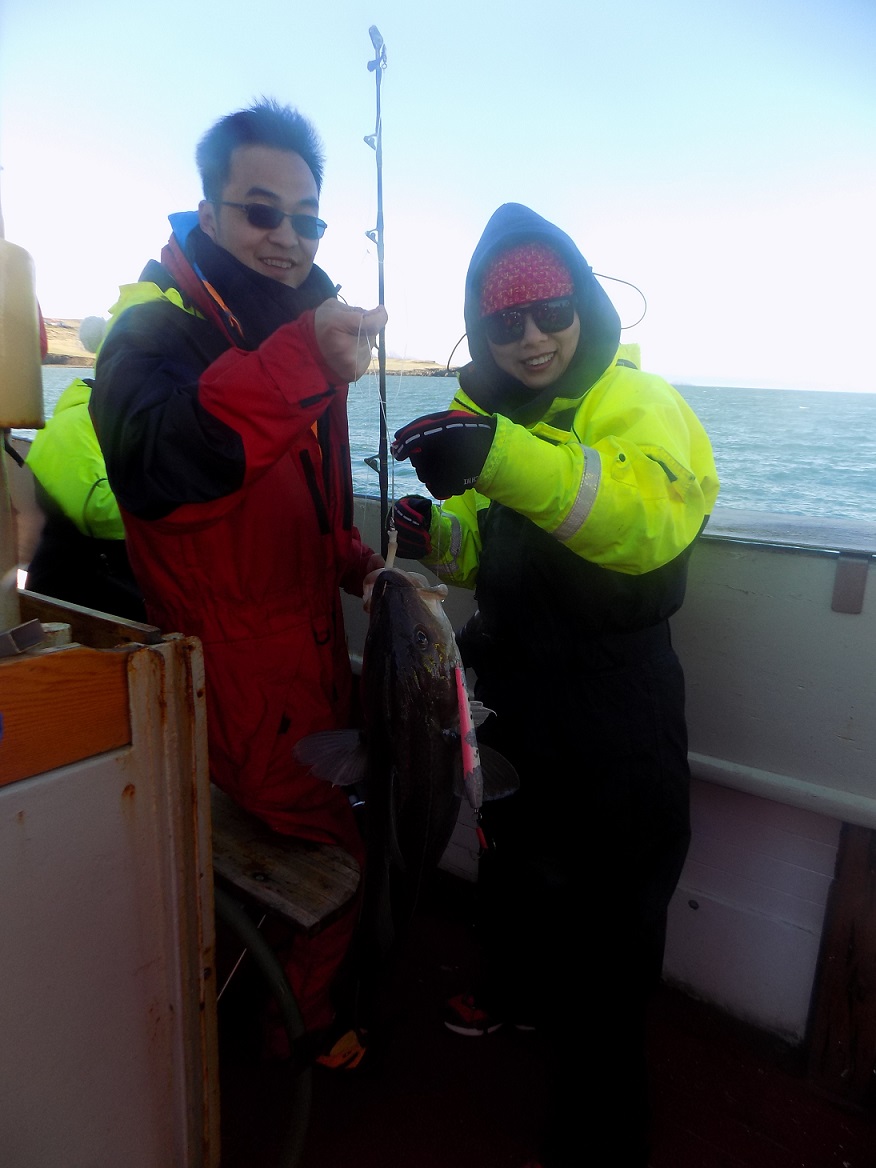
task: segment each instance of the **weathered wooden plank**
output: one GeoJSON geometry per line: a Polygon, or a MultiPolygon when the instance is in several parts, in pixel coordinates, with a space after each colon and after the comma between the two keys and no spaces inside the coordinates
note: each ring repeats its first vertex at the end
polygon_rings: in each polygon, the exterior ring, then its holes
{"type": "Polygon", "coordinates": [[[211,794],[213,833],[213,867],[216,874],[244,894],[308,933],[317,932],[345,909],[358,887],[360,874],[357,862],[343,848],[299,840],[273,832],[261,821],[241,809],[225,793],[214,787],[211,794]]]}
{"type": "Polygon", "coordinates": [[[127,677],[127,654],[106,652],[80,647],[71,648],[0,660],[0,715],[3,719],[0,740],[0,787],[125,745],[131,741],[127,677]]]}
{"type": "Polygon", "coordinates": [[[161,630],[154,626],[129,620],[23,589],[18,593],[22,620],[35,619],[48,623],[61,622],[71,625],[71,640],[95,648],[113,648],[126,643],[149,644],[159,644],[162,638],[161,630]]]}
{"type": "Polygon", "coordinates": [[[815,1086],[831,1095],[868,1106],[876,1106],[876,906],[876,830],[845,824],[841,834],[835,882],[831,892],[823,935],[819,981],[814,999],[810,1036],[810,1077],[815,1086]]]}

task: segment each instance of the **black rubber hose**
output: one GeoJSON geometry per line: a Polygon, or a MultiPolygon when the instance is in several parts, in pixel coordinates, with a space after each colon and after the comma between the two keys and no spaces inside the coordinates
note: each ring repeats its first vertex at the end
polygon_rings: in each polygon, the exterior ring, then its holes
{"type": "MultiPolygon", "coordinates": [[[[216,912],[219,919],[231,929],[246,947],[263,976],[279,1007],[281,1018],[289,1040],[290,1050],[294,1050],[294,1044],[305,1032],[302,1018],[284,971],[274,952],[240,903],[217,885],[214,890],[216,912]]],[[[307,1065],[294,1076],[288,1118],[288,1131],[282,1151],[281,1168],[297,1168],[303,1149],[309,1120],[312,1098],[312,1069],[307,1065]]]]}

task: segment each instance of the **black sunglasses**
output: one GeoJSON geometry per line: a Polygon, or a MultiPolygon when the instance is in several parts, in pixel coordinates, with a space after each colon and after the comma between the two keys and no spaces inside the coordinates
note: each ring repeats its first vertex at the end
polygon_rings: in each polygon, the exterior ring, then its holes
{"type": "Polygon", "coordinates": [[[296,234],[307,239],[321,239],[328,224],[315,216],[298,213],[284,213],[277,208],[268,204],[258,203],[243,204],[234,202],[222,201],[217,205],[233,207],[244,211],[249,224],[258,229],[267,230],[276,230],[285,218],[289,219],[296,234]]]}
{"type": "Polygon", "coordinates": [[[544,333],[555,333],[565,330],[573,324],[576,310],[576,302],[574,296],[537,301],[525,306],[508,308],[494,313],[483,318],[484,329],[489,340],[495,344],[503,345],[518,341],[524,336],[526,316],[530,316],[537,328],[544,333]]]}

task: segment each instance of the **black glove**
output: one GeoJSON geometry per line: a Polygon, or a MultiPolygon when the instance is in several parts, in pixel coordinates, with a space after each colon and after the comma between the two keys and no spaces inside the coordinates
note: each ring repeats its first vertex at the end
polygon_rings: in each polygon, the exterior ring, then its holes
{"type": "Polygon", "coordinates": [[[478,665],[483,665],[483,655],[482,650],[486,642],[490,640],[483,630],[483,622],[479,609],[475,611],[462,627],[455,631],[455,637],[465,669],[472,667],[478,673],[478,665]]]}
{"type": "Polygon", "coordinates": [[[409,559],[422,559],[432,551],[430,532],[432,501],[422,496],[415,495],[403,497],[394,504],[393,515],[398,535],[397,551],[400,556],[409,559]]]}
{"type": "Polygon", "coordinates": [[[496,417],[476,415],[457,410],[436,412],[416,419],[397,431],[392,446],[393,457],[401,461],[409,458],[420,480],[435,498],[441,499],[456,495],[473,486],[481,473],[495,435],[496,417]]]}

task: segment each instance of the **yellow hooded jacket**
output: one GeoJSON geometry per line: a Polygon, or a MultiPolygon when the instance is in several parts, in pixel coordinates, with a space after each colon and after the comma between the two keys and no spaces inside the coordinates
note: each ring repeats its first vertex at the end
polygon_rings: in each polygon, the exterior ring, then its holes
{"type": "MultiPolygon", "coordinates": [[[[482,545],[478,514],[493,501],[512,508],[580,557],[609,570],[638,576],[668,564],[694,541],[712,508],[719,488],[710,442],[698,418],[677,391],[660,377],[614,363],[580,399],[555,398],[544,418],[526,427],[498,414],[496,436],[475,489],[433,508],[431,537],[435,553],[428,561],[445,580],[474,587],[482,545]]],[[[450,407],[484,413],[461,388],[450,407]]]]}
{"type": "Polygon", "coordinates": [[[82,534],[95,539],[120,540],[125,538],[124,526],[115,497],[108,482],[105,463],[89,413],[91,386],[78,377],[67,388],[58,400],[52,417],[43,430],[37,432],[27,458],[27,464],[45,491],[82,534]]]}

